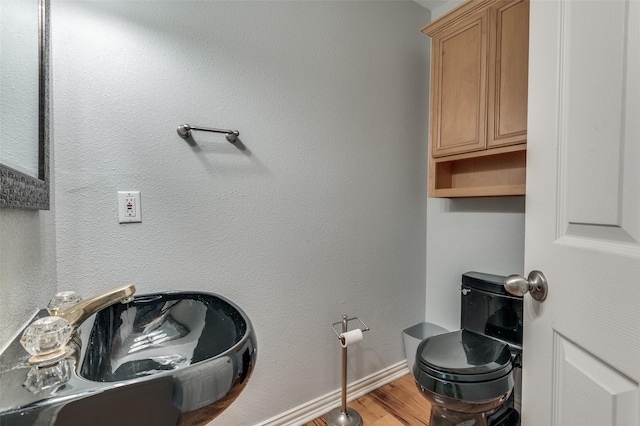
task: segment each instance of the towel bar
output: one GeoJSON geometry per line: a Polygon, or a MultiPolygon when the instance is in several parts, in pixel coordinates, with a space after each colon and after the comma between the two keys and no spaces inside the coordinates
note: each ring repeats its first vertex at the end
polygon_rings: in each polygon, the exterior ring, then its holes
{"type": "Polygon", "coordinates": [[[226,139],[231,143],[235,143],[239,135],[239,131],[235,130],[231,130],[211,128],[196,126],[192,126],[188,124],[184,124],[177,127],[177,132],[180,137],[184,139],[191,137],[191,130],[202,131],[218,133],[222,133],[226,134],[226,139]]]}

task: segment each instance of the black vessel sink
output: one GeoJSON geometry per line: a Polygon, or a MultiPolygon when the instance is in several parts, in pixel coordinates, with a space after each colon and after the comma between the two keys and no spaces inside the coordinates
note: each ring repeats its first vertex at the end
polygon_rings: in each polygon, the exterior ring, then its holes
{"type": "MultiPolygon", "coordinates": [[[[81,324],[70,343],[68,355],[51,366],[30,366],[27,361],[29,355],[16,338],[0,356],[0,424],[19,426],[72,426],[101,425],[137,426],[144,424],[163,426],[206,424],[215,418],[233,402],[245,387],[254,367],[256,359],[256,338],[250,320],[241,309],[228,300],[215,294],[198,292],[169,292],[138,295],[129,303],[116,303],[101,310],[81,324]]],[[[43,309],[34,319],[49,314],[43,309]]]]}
{"type": "Polygon", "coordinates": [[[174,379],[173,402],[183,412],[195,410],[220,400],[227,396],[234,386],[245,382],[252,369],[256,344],[249,320],[239,308],[218,295],[192,292],[175,292],[136,296],[132,302],[125,304],[115,304],[97,313],[85,346],[86,350],[81,356],[77,371],[79,376],[85,379],[98,382],[123,382],[140,379],[145,377],[170,374],[174,379]]]}

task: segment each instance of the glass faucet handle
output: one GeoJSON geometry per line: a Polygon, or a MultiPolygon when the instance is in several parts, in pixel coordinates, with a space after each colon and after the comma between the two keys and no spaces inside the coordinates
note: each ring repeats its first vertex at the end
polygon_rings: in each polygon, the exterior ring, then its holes
{"type": "Polygon", "coordinates": [[[46,390],[50,389],[54,391],[61,385],[69,381],[71,374],[72,367],[68,359],[66,358],[52,364],[38,365],[32,366],[28,373],[25,381],[23,384],[28,390],[34,394],[39,394],[46,390]]]}
{"type": "Polygon", "coordinates": [[[73,329],[67,320],[63,318],[54,316],[47,316],[39,319],[30,324],[25,330],[21,338],[20,342],[27,352],[33,356],[28,361],[29,364],[43,364],[52,363],[67,355],[67,345],[72,335],[73,329]]]}
{"type": "Polygon", "coordinates": [[[63,311],[81,301],[82,299],[78,293],[74,291],[61,291],[63,292],[56,293],[49,303],[47,307],[48,310],[51,315],[57,315],[61,311],[63,311]]]}

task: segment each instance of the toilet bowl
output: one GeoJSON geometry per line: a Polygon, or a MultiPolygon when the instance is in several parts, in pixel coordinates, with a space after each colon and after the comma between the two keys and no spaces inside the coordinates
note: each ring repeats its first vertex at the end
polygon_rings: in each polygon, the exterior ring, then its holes
{"type": "Polygon", "coordinates": [[[431,406],[430,426],[518,426],[519,415],[514,403],[514,391],[519,398],[520,389],[516,384],[516,373],[520,367],[522,336],[522,297],[512,296],[505,291],[503,285],[504,277],[468,271],[462,278],[461,299],[461,330],[436,335],[426,338],[418,345],[412,372],[418,387],[431,406]]]}
{"type": "Polygon", "coordinates": [[[414,369],[414,376],[423,396],[432,404],[432,421],[430,425],[435,424],[434,417],[440,418],[440,424],[471,424],[479,426],[488,424],[485,418],[496,409],[504,404],[511,395],[514,385],[513,368],[510,350],[507,345],[467,330],[461,330],[425,339],[418,347],[414,369]],[[463,423],[472,419],[477,423],[463,423]],[[449,423],[444,423],[441,419],[448,419],[449,423]]]}

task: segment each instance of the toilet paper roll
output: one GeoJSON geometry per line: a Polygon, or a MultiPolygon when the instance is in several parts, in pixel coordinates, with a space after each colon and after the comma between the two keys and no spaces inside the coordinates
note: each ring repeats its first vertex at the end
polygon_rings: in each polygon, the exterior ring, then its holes
{"type": "Polygon", "coordinates": [[[343,348],[359,343],[363,340],[363,333],[361,329],[353,329],[355,330],[348,331],[344,333],[340,334],[340,341],[343,348]]]}

